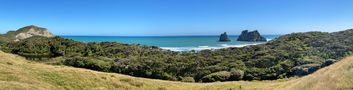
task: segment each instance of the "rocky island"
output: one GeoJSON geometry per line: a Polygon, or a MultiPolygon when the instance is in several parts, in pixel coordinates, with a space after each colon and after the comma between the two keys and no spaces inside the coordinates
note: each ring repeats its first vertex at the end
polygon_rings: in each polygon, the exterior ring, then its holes
{"type": "Polygon", "coordinates": [[[222,42],[227,42],[231,41],[228,36],[226,32],[224,32],[224,33],[220,35],[220,37],[219,41],[222,42]]]}
{"type": "Polygon", "coordinates": [[[260,34],[257,30],[251,31],[249,32],[248,30],[243,30],[245,31],[242,31],[241,35],[238,37],[237,41],[248,41],[248,42],[263,41],[261,42],[267,41],[266,38],[265,38],[262,36],[260,34]]]}

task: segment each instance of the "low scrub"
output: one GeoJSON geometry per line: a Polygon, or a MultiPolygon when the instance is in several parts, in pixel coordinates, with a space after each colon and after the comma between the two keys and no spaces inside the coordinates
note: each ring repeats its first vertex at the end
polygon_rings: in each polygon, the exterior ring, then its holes
{"type": "Polygon", "coordinates": [[[231,75],[231,73],[227,71],[221,71],[219,72],[212,73],[208,75],[207,75],[202,78],[202,82],[210,82],[221,81],[225,81],[229,79],[231,75]]]}

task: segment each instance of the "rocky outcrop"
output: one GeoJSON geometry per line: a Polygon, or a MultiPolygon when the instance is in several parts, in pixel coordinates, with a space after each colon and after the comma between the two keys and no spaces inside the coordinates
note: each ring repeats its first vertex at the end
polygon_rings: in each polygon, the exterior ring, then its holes
{"type": "Polygon", "coordinates": [[[18,41],[28,38],[35,36],[49,37],[53,37],[55,36],[51,33],[45,28],[38,27],[38,26],[31,25],[29,26],[28,26],[21,28],[16,31],[10,31],[7,33],[1,36],[3,36],[8,41],[18,41]]]}
{"type": "Polygon", "coordinates": [[[227,42],[231,41],[228,36],[226,32],[224,32],[224,33],[220,35],[219,41],[222,42],[227,42]]]}
{"type": "Polygon", "coordinates": [[[237,41],[247,41],[251,42],[260,41],[267,41],[266,38],[265,38],[262,36],[260,34],[257,30],[249,32],[247,31],[249,30],[244,30],[244,32],[243,30],[241,34],[238,38],[237,41]]]}

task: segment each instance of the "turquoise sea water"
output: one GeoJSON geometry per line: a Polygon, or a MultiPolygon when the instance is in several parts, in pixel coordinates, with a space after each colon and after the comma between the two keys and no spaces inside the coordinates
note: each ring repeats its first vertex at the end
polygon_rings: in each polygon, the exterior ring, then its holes
{"type": "MultiPolygon", "coordinates": [[[[113,42],[117,42],[129,44],[139,44],[151,46],[156,46],[160,47],[164,49],[167,49],[175,51],[182,51],[195,50],[212,49],[216,49],[230,47],[243,47],[241,46],[260,44],[266,42],[247,42],[237,41],[235,40],[239,37],[237,36],[228,36],[231,40],[231,42],[218,42],[219,38],[219,36],[61,36],[68,39],[72,39],[77,41],[88,42],[102,42],[106,41],[113,42]]],[[[271,40],[279,36],[280,35],[265,35],[263,36],[267,38],[267,40],[271,40]]]]}

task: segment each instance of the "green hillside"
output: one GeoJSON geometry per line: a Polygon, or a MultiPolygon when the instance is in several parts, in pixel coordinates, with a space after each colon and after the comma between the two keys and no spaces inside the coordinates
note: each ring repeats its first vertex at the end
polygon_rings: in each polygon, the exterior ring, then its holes
{"type": "Polygon", "coordinates": [[[188,83],[150,79],[140,78],[113,73],[108,73],[89,70],[64,66],[53,66],[26,60],[19,56],[5,53],[0,51],[0,90],[22,90],[26,89],[35,90],[62,90],[66,89],[73,90],[115,90],[119,89],[126,90],[272,90],[270,89],[277,90],[349,90],[353,89],[353,57],[351,56],[345,58],[336,63],[321,69],[312,74],[299,78],[294,78],[286,80],[264,81],[241,81],[225,82],[203,83],[188,83]]]}
{"type": "Polygon", "coordinates": [[[21,33],[26,33],[30,31],[31,30],[36,31],[31,33],[31,34],[36,33],[41,34],[43,34],[49,31],[45,28],[40,27],[32,25],[28,25],[30,26],[26,26],[18,29],[19,30],[13,31],[8,31],[8,32],[4,34],[0,34],[0,42],[6,42],[13,41],[17,39],[16,35],[20,34],[21,33]]]}
{"type": "Polygon", "coordinates": [[[241,80],[274,80],[307,75],[317,70],[333,63],[348,55],[352,55],[353,47],[353,29],[337,32],[330,33],[324,32],[316,32],[294,33],[281,36],[264,44],[254,45],[242,47],[234,47],[221,49],[183,52],[175,52],[158,48],[160,47],[126,44],[111,42],[92,42],[86,43],[63,38],[58,36],[49,38],[35,36],[16,42],[0,43],[0,49],[5,52],[20,55],[32,60],[45,60],[59,64],[76,67],[84,68],[98,71],[111,72],[140,77],[175,81],[196,82],[236,81],[241,80]],[[52,60],[58,57],[60,57],[60,60],[52,60]]]}

